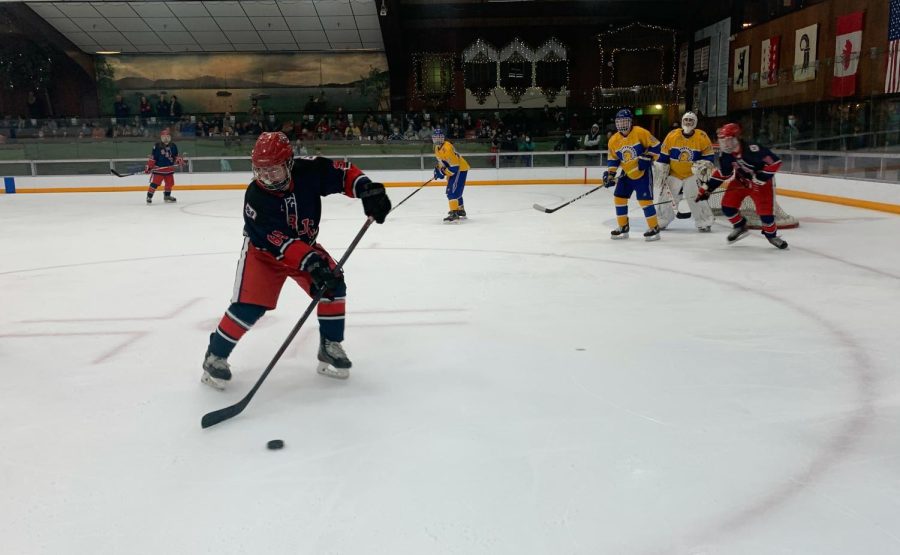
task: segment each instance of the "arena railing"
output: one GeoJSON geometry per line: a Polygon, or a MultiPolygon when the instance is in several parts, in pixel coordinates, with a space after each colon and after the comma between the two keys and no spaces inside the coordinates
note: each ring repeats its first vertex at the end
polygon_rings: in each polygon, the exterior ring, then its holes
{"type": "MultiPolygon", "coordinates": [[[[776,150],[783,161],[782,171],[792,173],[900,183],[900,153],[886,152],[827,151],[813,150],[776,150]]],[[[0,160],[0,176],[106,175],[112,170],[122,173],[142,172],[146,162],[146,158],[126,157],[122,158],[96,158],[44,160],[0,160]]],[[[606,151],[536,151],[532,152],[467,153],[465,157],[473,169],[493,169],[541,167],[606,166],[606,151]]],[[[384,170],[430,170],[434,165],[434,157],[430,154],[381,154],[350,153],[327,155],[332,158],[353,162],[365,171],[384,170]]],[[[184,171],[189,173],[202,172],[250,171],[250,157],[244,156],[187,156],[184,171]]]]}

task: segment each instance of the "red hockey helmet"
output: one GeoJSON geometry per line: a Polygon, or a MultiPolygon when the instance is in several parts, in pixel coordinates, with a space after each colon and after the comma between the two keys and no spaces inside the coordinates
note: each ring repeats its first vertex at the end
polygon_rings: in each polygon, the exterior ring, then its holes
{"type": "Polygon", "coordinates": [[[717,130],[717,134],[720,151],[727,153],[731,153],[739,150],[740,146],[741,127],[736,123],[728,123],[717,130]]]}
{"type": "Polygon", "coordinates": [[[254,176],[258,185],[267,190],[277,192],[285,191],[289,188],[291,180],[291,171],[293,163],[293,153],[290,141],[284,133],[278,132],[264,132],[259,137],[256,142],[251,155],[252,168],[254,176]]]}
{"type": "Polygon", "coordinates": [[[169,144],[171,141],[171,134],[169,129],[168,128],[164,128],[160,133],[160,139],[163,144],[169,144]]]}

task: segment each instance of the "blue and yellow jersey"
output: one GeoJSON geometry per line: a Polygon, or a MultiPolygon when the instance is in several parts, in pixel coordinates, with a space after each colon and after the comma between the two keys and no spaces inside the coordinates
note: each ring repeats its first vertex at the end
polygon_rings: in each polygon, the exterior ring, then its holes
{"type": "Polygon", "coordinates": [[[663,141],[659,162],[670,165],[670,175],[680,179],[684,179],[692,174],[692,163],[701,160],[707,160],[714,163],[714,153],[711,141],[704,131],[696,129],[690,137],[685,137],[680,128],[670,132],[663,141]]]}
{"type": "Polygon", "coordinates": [[[470,167],[466,160],[456,152],[451,142],[445,140],[441,146],[434,146],[434,153],[438,161],[438,165],[442,170],[445,175],[452,175],[460,171],[468,171],[470,167]]]}
{"type": "Polygon", "coordinates": [[[627,177],[633,180],[639,179],[644,176],[645,170],[640,168],[638,158],[642,155],[648,155],[655,160],[659,155],[661,144],[648,130],[638,126],[634,126],[626,137],[619,133],[615,133],[608,141],[608,167],[612,171],[621,166],[627,177]]]}

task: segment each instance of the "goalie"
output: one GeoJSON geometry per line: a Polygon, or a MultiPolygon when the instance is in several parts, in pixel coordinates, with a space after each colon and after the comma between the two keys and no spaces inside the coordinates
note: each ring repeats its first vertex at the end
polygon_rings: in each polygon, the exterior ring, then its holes
{"type": "Polygon", "coordinates": [[[714,169],[714,154],[711,141],[705,132],[697,128],[698,118],[693,112],[688,111],[682,116],[680,129],[674,129],[664,139],[659,159],[660,166],[656,182],[657,196],[661,201],[672,200],[666,204],[660,204],[658,212],[660,229],[665,229],[675,218],[679,203],[685,200],[690,208],[690,213],[677,212],[680,219],[693,216],[696,229],[701,232],[709,232],[714,221],[714,215],[708,202],[696,200],[699,190],[698,184],[706,185],[714,169]]]}

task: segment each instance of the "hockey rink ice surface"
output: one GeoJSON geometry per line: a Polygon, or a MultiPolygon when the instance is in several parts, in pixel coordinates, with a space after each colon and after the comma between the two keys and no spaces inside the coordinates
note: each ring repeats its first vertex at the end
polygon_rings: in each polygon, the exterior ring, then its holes
{"type": "MultiPolygon", "coordinates": [[[[242,415],[204,431],[201,415],[236,402],[249,391],[310,300],[287,282],[279,306],[248,333],[230,358],[235,376],[225,393],[199,383],[207,339],[229,302],[241,242],[242,191],[175,191],[178,204],[144,206],[144,193],[0,195],[0,552],[11,554],[622,554],[900,554],[900,384],[897,348],[900,305],[900,216],[781,197],[782,207],[802,221],[800,229],[783,231],[791,250],[778,252],[756,233],[729,247],[723,217],[710,235],[696,233],[690,220],[678,221],[655,244],[643,241],[644,220],[632,199],[632,239],[611,242],[612,196],[603,189],[553,214],[538,213],[531,204],[555,206],[587,190],[587,186],[468,187],[465,197],[470,220],[458,225],[441,224],[447,209],[442,187],[427,187],[366,235],[347,263],[348,309],[346,349],[354,364],[350,380],[338,381],[316,375],[317,323],[310,320],[242,415]],[[281,451],[266,450],[267,440],[285,440],[281,451]]],[[[337,259],[364,222],[360,201],[337,196],[325,198],[321,242],[337,259]]],[[[413,189],[388,189],[395,204],[413,189]]]]}

